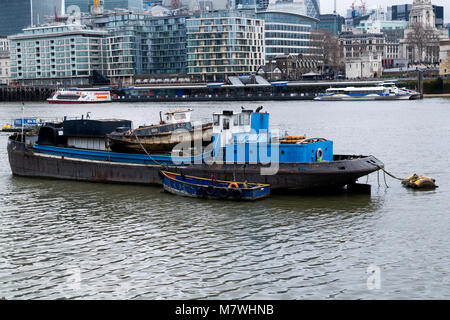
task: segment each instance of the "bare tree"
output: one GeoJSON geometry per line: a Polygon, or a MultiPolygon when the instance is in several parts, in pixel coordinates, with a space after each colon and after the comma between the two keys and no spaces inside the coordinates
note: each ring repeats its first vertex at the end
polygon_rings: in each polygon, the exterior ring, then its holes
{"type": "Polygon", "coordinates": [[[415,62],[424,63],[434,63],[438,61],[439,49],[439,34],[434,29],[425,27],[422,24],[416,23],[411,25],[409,31],[406,36],[406,42],[408,46],[412,49],[412,58],[415,62]]]}
{"type": "Polygon", "coordinates": [[[339,69],[343,66],[343,62],[342,51],[340,46],[338,37],[328,30],[317,30],[317,35],[322,40],[320,41],[323,58],[322,72],[327,65],[336,74],[339,69]]]}

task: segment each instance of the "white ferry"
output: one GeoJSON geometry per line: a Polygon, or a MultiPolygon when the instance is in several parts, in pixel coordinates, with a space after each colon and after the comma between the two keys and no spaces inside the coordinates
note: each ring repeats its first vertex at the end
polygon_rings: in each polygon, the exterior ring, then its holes
{"type": "Polygon", "coordinates": [[[51,97],[46,100],[50,103],[57,103],[61,104],[63,103],[67,104],[84,103],[103,103],[112,102],[111,95],[109,91],[83,91],[75,90],[77,91],[67,90],[59,90],[54,92],[51,97]]]}
{"type": "Polygon", "coordinates": [[[416,91],[397,87],[395,82],[380,82],[379,84],[369,87],[355,87],[333,88],[327,89],[325,94],[318,95],[314,100],[319,101],[357,101],[380,100],[408,100],[420,98],[420,93],[416,91]]]}

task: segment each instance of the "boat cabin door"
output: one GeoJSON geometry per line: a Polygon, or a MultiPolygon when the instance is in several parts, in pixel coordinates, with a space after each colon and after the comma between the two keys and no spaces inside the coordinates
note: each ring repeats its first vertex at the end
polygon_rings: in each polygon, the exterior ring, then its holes
{"type": "Polygon", "coordinates": [[[232,133],[233,135],[232,125],[233,111],[224,111],[221,113],[217,113],[213,114],[213,134],[220,137],[220,146],[223,147],[232,141],[232,133]]]}

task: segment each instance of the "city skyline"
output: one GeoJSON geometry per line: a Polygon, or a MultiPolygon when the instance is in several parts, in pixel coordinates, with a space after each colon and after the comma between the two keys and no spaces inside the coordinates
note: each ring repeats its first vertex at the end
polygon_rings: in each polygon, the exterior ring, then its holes
{"type": "MultiPolygon", "coordinates": [[[[367,8],[379,6],[385,8],[388,6],[404,4],[412,4],[413,0],[379,0],[375,1],[365,0],[367,8]]],[[[345,16],[347,11],[351,6],[354,0],[336,0],[337,12],[341,15],[345,16]]],[[[322,14],[332,13],[334,10],[334,0],[320,0],[320,10],[322,14]]],[[[432,4],[435,5],[444,6],[444,10],[445,18],[444,16],[445,23],[450,23],[450,8],[448,5],[448,0],[432,0],[432,4]]],[[[362,1],[355,1],[355,4],[359,5],[362,1]]]]}

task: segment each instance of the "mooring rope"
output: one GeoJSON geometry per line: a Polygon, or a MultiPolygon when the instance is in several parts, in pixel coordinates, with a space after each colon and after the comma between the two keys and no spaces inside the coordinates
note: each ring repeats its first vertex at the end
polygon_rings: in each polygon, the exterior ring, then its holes
{"type": "Polygon", "coordinates": [[[385,184],[388,189],[389,187],[386,181],[386,174],[383,170],[383,175],[385,184]]]}
{"type": "Polygon", "coordinates": [[[387,171],[382,167],[378,165],[376,166],[380,169],[386,174],[393,178],[401,181],[405,180],[406,179],[399,178],[395,176],[387,171]]]}
{"type": "Polygon", "coordinates": [[[139,144],[143,150],[147,155],[150,159],[152,161],[159,165],[164,166],[162,167],[167,167],[167,164],[163,164],[159,162],[150,155],[142,144],[140,140],[136,134],[134,130],[133,129],[133,134],[136,138],[139,144]]]}

